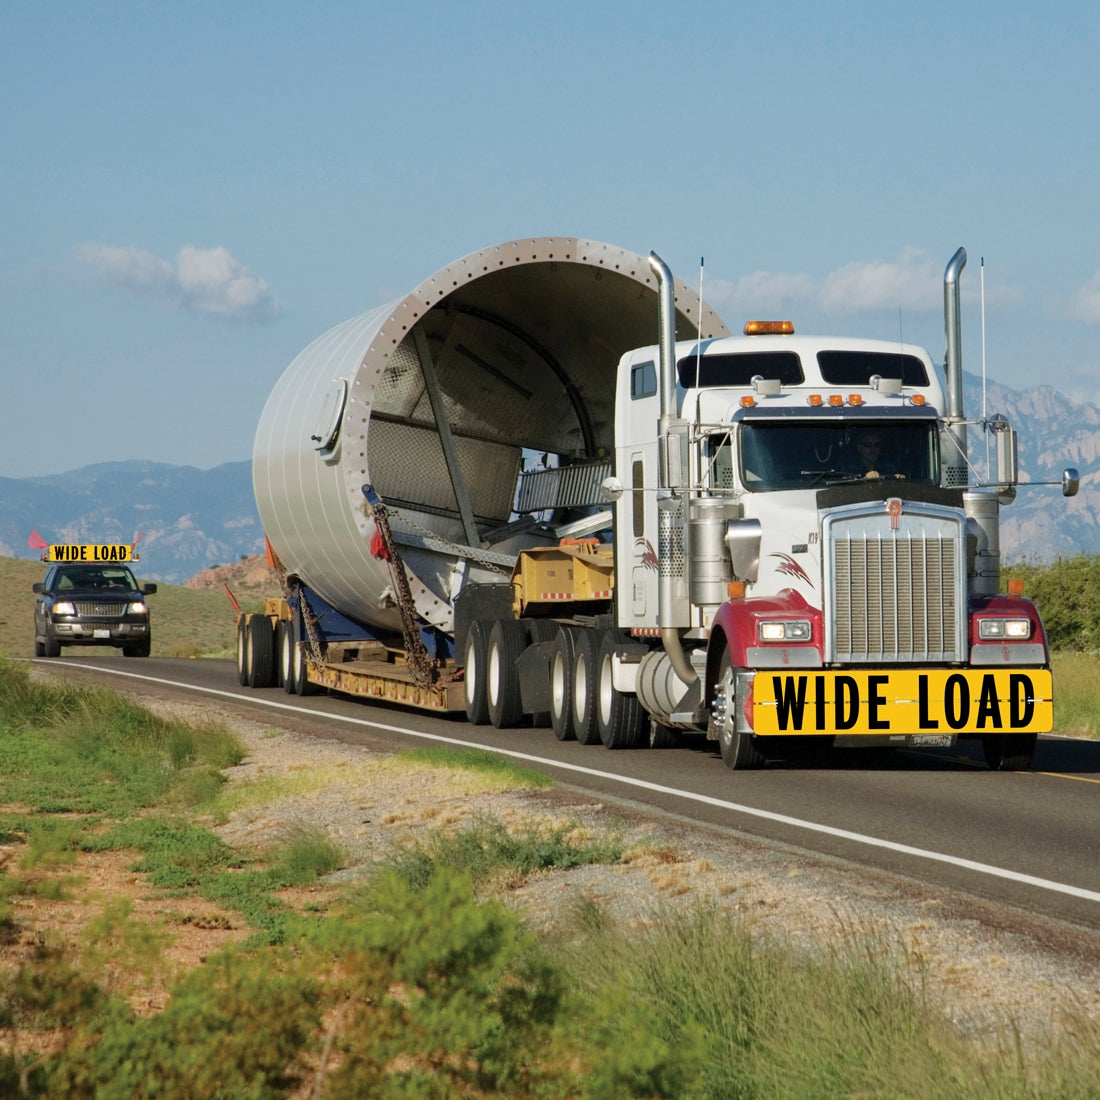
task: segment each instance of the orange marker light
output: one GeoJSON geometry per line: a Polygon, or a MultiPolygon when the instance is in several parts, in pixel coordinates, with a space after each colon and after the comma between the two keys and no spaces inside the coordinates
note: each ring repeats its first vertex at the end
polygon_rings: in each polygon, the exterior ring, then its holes
{"type": "Polygon", "coordinates": [[[829,395],[829,405],[835,407],[844,405],[844,399],[842,395],[836,394],[829,395]]]}
{"type": "Polygon", "coordinates": [[[741,581],[733,581],[728,583],[727,588],[727,594],[730,599],[740,599],[744,597],[745,593],[745,584],[741,581]]]}
{"type": "Polygon", "coordinates": [[[911,400],[912,404],[920,406],[925,404],[925,396],[922,394],[916,394],[911,396],[911,400]]]}
{"type": "Polygon", "coordinates": [[[1021,597],[1024,592],[1024,582],[1022,578],[1009,578],[1007,585],[1007,590],[1009,595],[1015,597],[1021,597]]]}
{"type": "Polygon", "coordinates": [[[815,407],[823,405],[823,400],[821,394],[812,394],[808,396],[808,404],[815,407]]]}
{"type": "Polygon", "coordinates": [[[743,395],[740,400],[741,407],[751,407],[755,405],[755,398],[751,395],[743,395]]]}
{"type": "Polygon", "coordinates": [[[747,321],[744,327],[744,335],[748,336],[761,335],[794,335],[793,321],[747,321]]]}
{"type": "Polygon", "coordinates": [[[848,403],[853,406],[858,406],[862,405],[863,401],[862,395],[857,393],[849,394],[848,403]]]}

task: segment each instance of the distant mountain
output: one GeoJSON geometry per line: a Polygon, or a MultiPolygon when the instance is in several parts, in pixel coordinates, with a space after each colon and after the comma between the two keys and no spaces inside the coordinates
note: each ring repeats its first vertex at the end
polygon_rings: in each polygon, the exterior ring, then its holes
{"type": "MultiPolygon", "coordinates": [[[[1007,561],[1051,562],[1061,555],[1100,553],[1100,501],[1096,495],[1100,481],[1100,408],[1090,403],[1076,403],[1048,385],[1017,391],[991,381],[986,386],[985,405],[987,416],[1003,415],[1017,431],[1021,482],[1015,502],[1001,510],[1001,557],[1007,561]],[[1025,484],[1024,482],[1060,482],[1062,470],[1069,466],[1078,468],[1082,484],[1077,497],[1064,499],[1058,487],[1025,484]]],[[[981,378],[964,372],[965,413],[973,419],[982,416],[981,378]]],[[[977,455],[982,434],[973,428],[969,437],[971,462],[981,471],[985,456],[977,455]]]]}
{"type": "Polygon", "coordinates": [[[20,479],[0,478],[0,555],[35,559],[39,553],[27,548],[27,537],[36,529],[48,542],[131,542],[141,532],[145,532],[137,549],[142,558],[137,571],[142,578],[180,584],[207,567],[229,563],[263,551],[263,534],[254,501],[249,460],[224,464],[209,470],[140,461],[96,464],[64,474],[20,479]]]}
{"type": "MultiPolygon", "coordinates": [[[[38,553],[27,548],[27,537],[35,528],[50,542],[129,542],[142,531],[140,576],[180,584],[203,570],[263,552],[263,534],[253,498],[250,461],[229,463],[207,470],[141,461],[96,464],[61,475],[19,479],[0,478],[0,555],[34,559],[38,553]]],[[[1017,391],[993,382],[986,387],[985,406],[988,415],[1003,414],[1018,431],[1021,477],[1027,481],[1059,481],[1064,466],[1077,466],[1081,475],[1080,495],[1066,501],[1057,487],[1020,485],[1016,501],[1002,510],[1001,547],[1005,561],[1048,562],[1061,555],[1100,553],[1100,407],[1073,402],[1049,386],[1017,391]]],[[[976,419],[982,412],[981,380],[974,375],[964,374],[964,397],[967,415],[976,419]]],[[[980,431],[970,429],[971,460],[979,470],[980,431]]]]}

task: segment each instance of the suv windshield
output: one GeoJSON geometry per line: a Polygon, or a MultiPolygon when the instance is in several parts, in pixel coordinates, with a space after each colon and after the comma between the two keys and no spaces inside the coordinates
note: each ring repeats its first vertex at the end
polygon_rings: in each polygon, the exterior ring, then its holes
{"type": "Polygon", "coordinates": [[[59,569],[54,578],[52,588],[56,591],[89,590],[100,591],[136,591],[138,586],[134,576],[130,569],[124,566],[73,565],[59,569]]]}
{"type": "MultiPolygon", "coordinates": [[[[816,424],[765,421],[743,423],[740,429],[740,468],[743,484],[750,491],[814,488],[848,481],[894,479],[929,485],[938,485],[937,438],[934,421],[920,421],[877,423],[869,421],[816,424]]],[[[711,455],[716,468],[723,465],[718,452],[729,437],[717,437],[711,455]]]]}

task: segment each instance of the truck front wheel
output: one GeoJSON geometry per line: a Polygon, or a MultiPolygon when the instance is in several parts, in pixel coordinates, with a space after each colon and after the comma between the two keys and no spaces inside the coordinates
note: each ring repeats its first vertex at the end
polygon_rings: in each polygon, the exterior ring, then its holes
{"type": "Polygon", "coordinates": [[[987,762],[992,770],[1003,771],[1025,771],[1030,770],[1037,741],[1037,734],[999,734],[982,737],[983,749],[987,762]]]}
{"type": "Polygon", "coordinates": [[[756,739],[751,733],[737,730],[737,707],[735,674],[727,648],[721,658],[710,718],[711,734],[716,734],[722,759],[730,770],[744,770],[762,767],[766,757],[756,747],[756,739]]]}

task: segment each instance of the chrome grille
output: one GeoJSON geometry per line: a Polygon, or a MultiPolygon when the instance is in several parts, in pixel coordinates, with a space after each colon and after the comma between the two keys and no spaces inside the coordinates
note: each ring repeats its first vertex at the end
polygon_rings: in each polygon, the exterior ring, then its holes
{"type": "Polygon", "coordinates": [[[962,519],[942,514],[917,514],[910,505],[899,530],[891,530],[886,516],[866,515],[836,517],[827,525],[830,550],[827,556],[828,661],[862,663],[956,662],[966,660],[965,614],[966,610],[965,567],[962,555],[964,530],[962,519]]]}
{"type": "Polygon", "coordinates": [[[126,611],[127,604],[114,602],[109,603],[88,601],[74,602],[77,616],[84,618],[108,618],[119,619],[123,617],[126,611]]]}

